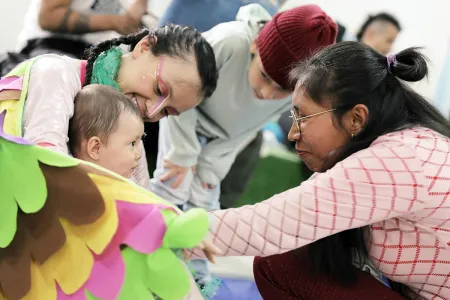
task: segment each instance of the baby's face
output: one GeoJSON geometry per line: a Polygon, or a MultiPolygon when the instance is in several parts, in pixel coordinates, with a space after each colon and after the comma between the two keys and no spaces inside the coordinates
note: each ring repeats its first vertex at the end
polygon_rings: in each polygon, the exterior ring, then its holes
{"type": "Polygon", "coordinates": [[[141,139],[144,133],[144,125],[141,118],[127,112],[123,112],[119,119],[117,130],[109,136],[107,142],[101,146],[98,159],[97,164],[118,174],[129,179],[131,177],[134,170],[138,165],[138,162],[142,155],[141,146],[141,139]]]}

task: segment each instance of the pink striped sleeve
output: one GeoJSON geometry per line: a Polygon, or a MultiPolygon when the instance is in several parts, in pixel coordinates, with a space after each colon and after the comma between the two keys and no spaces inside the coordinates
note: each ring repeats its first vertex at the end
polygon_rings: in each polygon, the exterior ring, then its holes
{"type": "Polygon", "coordinates": [[[378,143],[378,144],[355,154],[338,164],[326,173],[319,174],[297,187],[277,195],[256,205],[213,212],[210,214],[212,226],[211,231],[213,242],[227,255],[270,255],[285,252],[305,245],[322,238],[344,230],[359,227],[413,212],[423,208],[427,193],[425,178],[420,161],[415,156],[415,151],[407,146],[378,143]]]}
{"type": "Polygon", "coordinates": [[[150,189],[150,178],[148,168],[148,164],[146,158],[146,154],[145,149],[142,142],[140,144],[142,153],[141,160],[140,158],[138,166],[134,171],[132,177],[132,179],[134,182],[148,190],[150,189]]]}

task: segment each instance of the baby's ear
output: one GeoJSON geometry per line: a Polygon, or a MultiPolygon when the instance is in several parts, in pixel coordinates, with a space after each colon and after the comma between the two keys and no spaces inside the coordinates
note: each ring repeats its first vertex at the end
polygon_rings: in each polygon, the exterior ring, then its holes
{"type": "Polygon", "coordinates": [[[95,136],[83,141],[81,147],[87,154],[92,160],[99,160],[100,158],[100,149],[102,145],[100,138],[96,136],[95,136]]]}

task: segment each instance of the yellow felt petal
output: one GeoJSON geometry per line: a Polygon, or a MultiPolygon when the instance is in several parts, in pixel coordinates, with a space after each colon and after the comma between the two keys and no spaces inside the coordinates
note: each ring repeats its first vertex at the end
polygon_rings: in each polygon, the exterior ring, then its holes
{"type": "Polygon", "coordinates": [[[89,175],[99,188],[103,196],[112,199],[120,200],[121,201],[139,204],[158,204],[171,205],[167,201],[159,197],[152,193],[134,185],[128,182],[119,180],[104,176],[95,174],[89,174],[89,175]]]}
{"type": "MultiPolygon", "coordinates": [[[[118,228],[118,217],[116,204],[114,199],[104,194],[105,188],[96,183],[97,187],[102,195],[105,203],[105,212],[101,217],[92,224],[79,226],[71,226],[71,231],[77,236],[83,239],[92,251],[97,254],[101,254],[112,239],[118,228]]],[[[93,174],[88,174],[92,178],[93,174]]]]}
{"type": "Polygon", "coordinates": [[[63,227],[66,235],[66,242],[63,247],[46,261],[41,268],[42,272],[46,278],[54,278],[58,283],[65,294],[71,294],[77,291],[88,279],[94,263],[93,255],[86,246],[85,242],[75,235],[71,230],[67,221],[63,219],[59,219],[63,227]]]}
{"type": "Polygon", "coordinates": [[[15,136],[19,136],[18,135],[16,131],[17,111],[17,106],[19,102],[16,100],[4,100],[0,101],[0,112],[6,110],[6,114],[3,127],[3,131],[7,134],[15,136]]]}
{"type": "Polygon", "coordinates": [[[46,299],[51,300],[56,299],[57,295],[55,282],[52,280],[47,280],[43,276],[42,272],[40,270],[38,265],[34,261],[31,264],[31,285],[30,290],[26,296],[20,300],[25,300],[46,299]]]}

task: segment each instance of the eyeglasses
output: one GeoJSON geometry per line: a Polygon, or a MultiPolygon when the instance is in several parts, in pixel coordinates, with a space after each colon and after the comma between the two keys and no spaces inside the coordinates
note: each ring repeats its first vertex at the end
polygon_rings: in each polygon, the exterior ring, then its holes
{"type": "Polygon", "coordinates": [[[170,95],[168,86],[164,83],[161,78],[162,68],[164,64],[164,58],[162,57],[161,56],[155,70],[155,74],[150,74],[155,80],[155,81],[161,85],[161,91],[162,95],[158,97],[158,99],[156,103],[150,107],[148,117],[150,118],[157,114],[161,109],[165,103],[169,99],[170,95]]]}
{"type": "Polygon", "coordinates": [[[305,120],[315,116],[321,115],[330,112],[335,111],[337,108],[332,109],[309,115],[301,117],[299,117],[297,116],[295,111],[292,107],[290,111],[291,115],[290,118],[294,121],[299,132],[301,132],[300,127],[301,123],[305,120]]]}

